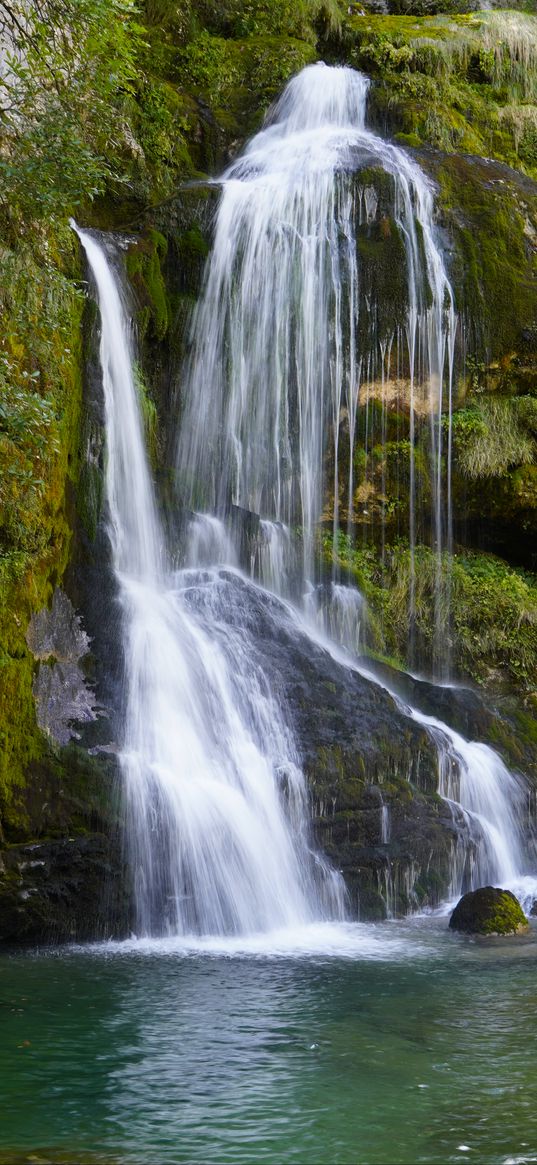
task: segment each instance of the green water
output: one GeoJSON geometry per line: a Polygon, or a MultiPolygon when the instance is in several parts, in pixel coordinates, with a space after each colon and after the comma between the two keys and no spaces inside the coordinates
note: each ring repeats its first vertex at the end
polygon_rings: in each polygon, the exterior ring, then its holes
{"type": "Polygon", "coordinates": [[[323,934],[301,941],[297,952],[290,943],[252,945],[241,953],[223,945],[220,950],[181,949],[172,943],[3,956],[0,961],[0,994],[2,1019],[0,1161],[105,1162],[151,1165],[185,1162],[236,1163],[393,1163],[439,1162],[520,1163],[537,1161],[537,1114],[535,1042],[537,991],[537,939],[470,942],[447,933],[445,919],[348,929],[342,939],[325,932],[330,954],[322,954],[323,934]]]}

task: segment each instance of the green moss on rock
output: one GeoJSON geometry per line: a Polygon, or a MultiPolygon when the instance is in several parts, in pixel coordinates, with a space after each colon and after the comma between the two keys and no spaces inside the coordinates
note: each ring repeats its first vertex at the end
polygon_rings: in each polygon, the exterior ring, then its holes
{"type": "Polygon", "coordinates": [[[460,900],[451,916],[449,924],[450,929],[469,934],[491,935],[514,935],[528,931],[528,921],[517,899],[510,891],[488,886],[466,894],[460,900]]]}
{"type": "Polygon", "coordinates": [[[535,279],[537,271],[537,185],[524,180],[508,169],[480,159],[452,156],[426,161],[440,185],[439,200],[445,224],[454,238],[455,248],[452,275],[458,309],[467,323],[469,344],[479,360],[506,359],[510,354],[522,350],[536,321],[535,279]]]}
{"type": "Polygon", "coordinates": [[[150,325],[156,340],[162,340],[168,330],[170,314],[167,291],[162,269],[162,265],[167,253],[168,243],[163,234],[152,227],[148,227],[142,236],[129,249],[127,256],[127,272],[137,294],[138,304],[138,318],[140,329],[143,336],[150,325]]]}
{"type": "Polygon", "coordinates": [[[77,273],[75,240],[72,232],[52,222],[45,236],[39,231],[34,239],[22,236],[18,248],[4,253],[3,278],[0,296],[3,330],[0,346],[0,374],[3,406],[0,412],[0,685],[2,716],[0,726],[0,821],[19,825],[26,815],[21,795],[28,766],[47,751],[47,742],[37,727],[32,689],[35,663],[26,643],[26,631],[32,612],[47,606],[68,562],[71,538],[71,493],[79,474],[79,427],[82,391],[81,354],[81,318],[84,302],[72,278],[77,273]]]}
{"type": "Polygon", "coordinates": [[[444,151],[479,154],[484,157],[494,157],[532,173],[535,165],[535,101],[537,97],[537,20],[534,16],[503,12],[453,13],[453,5],[447,4],[435,16],[429,11],[393,12],[382,14],[363,10],[345,13],[340,41],[332,47],[335,56],[373,76],[370,104],[371,116],[382,129],[404,135],[409,146],[418,141],[444,151]]]}

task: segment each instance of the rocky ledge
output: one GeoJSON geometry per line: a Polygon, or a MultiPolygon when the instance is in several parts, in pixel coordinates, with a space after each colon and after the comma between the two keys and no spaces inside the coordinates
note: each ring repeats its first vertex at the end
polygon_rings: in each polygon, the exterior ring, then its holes
{"type": "Polygon", "coordinates": [[[50,841],[41,841],[7,848],[2,854],[3,869],[0,874],[0,942],[9,945],[36,945],[95,940],[129,932],[130,905],[124,866],[116,838],[99,834],[89,834],[50,841]]]}

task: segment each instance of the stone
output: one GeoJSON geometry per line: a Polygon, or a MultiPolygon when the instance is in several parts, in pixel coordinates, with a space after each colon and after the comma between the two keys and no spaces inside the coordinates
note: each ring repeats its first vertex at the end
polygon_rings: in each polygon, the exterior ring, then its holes
{"type": "Polygon", "coordinates": [[[8,847],[3,853],[3,867],[0,873],[0,946],[40,945],[88,941],[129,935],[132,925],[132,898],[121,845],[117,837],[94,833],[8,847]]]}
{"type": "Polygon", "coordinates": [[[61,589],[56,588],[50,610],[45,608],[32,616],[26,636],[28,645],[35,659],[39,661],[33,685],[38,725],[55,745],[64,746],[81,735],[75,726],[95,721],[99,713],[93,690],[86,680],[81,664],[89,649],[89,639],[69,598],[61,589]]]}
{"type": "Polygon", "coordinates": [[[449,924],[450,929],[469,934],[491,935],[512,935],[524,933],[529,930],[528,921],[516,897],[508,890],[490,886],[486,886],[466,894],[462,897],[452,913],[449,924]]]}

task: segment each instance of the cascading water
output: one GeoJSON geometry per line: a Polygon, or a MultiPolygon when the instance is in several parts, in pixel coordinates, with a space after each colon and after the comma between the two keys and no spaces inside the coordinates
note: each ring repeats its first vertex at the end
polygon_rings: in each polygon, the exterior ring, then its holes
{"type": "Polygon", "coordinates": [[[488,746],[479,742],[470,742],[444,724],[413,709],[408,709],[410,715],[427,729],[437,746],[439,774],[438,792],[450,806],[455,824],[460,828],[454,847],[451,866],[450,898],[457,898],[461,893],[490,883],[510,888],[525,897],[525,882],[531,882],[531,896],[535,888],[535,878],[525,879],[522,871],[528,868],[527,840],[528,790],[525,780],[509,771],[499,756],[488,746]]]}
{"type": "Polygon", "coordinates": [[[317,625],[331,639],[356,655],[362,653],[364,642],[363,629],[365,602],[359,590],[333,581],[327,584],[322,584],[312,589],[305,597],[304,604],[305,612],[313,624],[317,625]]]}
{"type": "MultiPolygon", "coordinates": [[[[353,178],[359,166],[381,167],[392,183],[394,218],[403,242],[407,302],[404,311],[412,427],[416,393],[427,395],[432,428],[434,509],[439,553],[445,527],[441,489],[441,412],[447,390],[449,404],[455,324],[452,296],[432,227],[432,193],[420,170],[403,153],[364,129],[367,80],[350,70],[314,66],[290,83],[270,122],[226,176],[205,289],[194,320],[179,452],[186,535],[174,570],[157,515],[132,369],[129,320],[121,299],[120,284],[102,246],[90,233],[78,231],[96,282],[101,315],[101,359],[106,408],[109,532],[123,615],[126,698],[121,760],[128,802],[130,857],[135,876],[141,933],[246,934],[344,916],[342,880],[310,845],[305,783],[290,724],[260,660],[253,617],[243,605],[236,524],[246,509],[253,520],[249,567],[277,594],[305,593],[310,636],[330,635],[357,653],[364,611],[359,593],[336,580],[311,588],[316,530],[322,514],[327,441],[333,446],[334,533],[339,525],[341,434],[352,466],[361,385],[372,394],[379,359],[385,386],[395,334],[379,334],[373,306],[361,298],[355,227],[377,215],[376,192],[353,178]],[[363,353],[358,341],[366,332],[372,341],[363,353]],[[297,544],[302,550],[302,568],[297,570],[297,544]]],[[[459,832],[452,863],[452,894],[488,879],[514,883],[522,870],[524,788],[487,746],[468,743],[444,725],[404,707],[437,744],[440,793],[449,804],[459,832]]],[[[388,806],[381,803],[379,844],[389,845],[391,823],[388,806]]],[[[274,613],[276,635],[283,612],[305,632],[300,616],[278,603],[274,613]]],[[[402,873],[409,901],[417,868],[402,873]]],[[[354,490],[351,468],[346,509],[351,520],[354,490]]],[[[397,891],[388,877],[385,896],[396,901],[397,891]]]]}
{"type": "MultiPolygon", "coordinates": [[[[364,662],[354,660],[334,642],[338,637],[325,630],[318,639],[337,660],[343,662],[388,692],[401,711],[424,728],[436,746],[438,762],[438,792],[450,808],[456,832],[452,853],[448,900],[457,899],[461,894],[490,883],[511,889],[521,901],[525,909],[529,910],[537,894],[536,862],[537,858],[537,834],[531,820],[528,785],[522,776],[510,771],[496,752],[486,744],[468,740],[446,724],[421,712],[407,703],[364,662]]],[[[380,844],[388,844],[391,830],[389,808],[381,801],[380,816],[380,844]]],[[[403,875],[406,879],[405,898],[413,900],[413,884],[420,872],[417,864],[403,875]]],[[[383,894],[391,915],[390,903],[398,898],[387,869],[383,894]]]]}
{"type": "MultiPolygon", "coordinates": [[[[123,641],[125,661],[125,726],[120,757],[128,806],[128,836],[135,879],[139,929],[143,933],[245,934],[342,916],[344,897],[341,880],[310,847],[305,784],[292,734],[275,695],[270,692],[247,631],[240,624],[240,608],[234,621],[225,580],[217,571],[187,570],[174,572],[168,562],[147,463],[132,362],[129,319],[122,302],[119,282],[102,246],[93,235],[76,227],[96,284],[101,317],[100,354],[106,411],[108,528],[123,617],[123,641]]],[[[225,539],[217,520],[193,515],[190,543],[201,561],[226,551],[225,539]]]]}
{"type": "MultiPolygon", "coordinates": [[[[178,448],[179,491],[183,505],[204,507],[224,517],[233,505],[262,516],[261,545],[253,562],[263,583],[280,594],[288,594],[293,527],[300,527],[303,593],[310,624],[357,653],[364,611],[360,594],[334,581],[314,587],[314,544],[327,493],[331,493],[334,539],[345,513],[351,526],[356,495],[355,460],[359,412],[362,407],[367,448],[370,401],[381,396],[384,438],[390,377],[400,378],[405,361],[410,421],[410,539],[412,562],[416,528],[415,424],[417,413],[429,412],[432,456],[431,483],[434,541],[437,553],[436,646],[442,633],[442,548],[450,544],[451,509],[450,470],[443,493],[442,413],[447,410],[449,461],[454,348],[456,329],[453,295],[433,227],[433,190],[418,166],[402,151],[364,128],[368,80],[354,70],[317,65],[307,68],[289,83],[266,125],[224,175],[212,250],[202,295],[193,317],[191,348],[183,383],[184,408],[178,448]],[[379,194],[363,173],[378,168],[390,180],[393,221],[401,239],[406,301],[402,314],[381,325],[378,304],[363,284],[359,231],[379,219],[379,194]],[[347,499],[341,497],[341,465],[349,466],[347,499]],[[332,464],[332,481],[326,481],[326,459],[332,464]]],[[[490,879],[513,884],[522,870],[526,788],[487,746],[467,742],[450,729],[410,708],[404,710],[424,726],[438,748],[440,794],[449,803],[459,834],[452,861],[452,895],[490,879]]],[[[389,834],[388,812],[383,817],[383,837],[389,834]]],[[[413,585],[411,581],[410,623],[413,618],[413,585]]]]}
{"type": "MultiPolygon", "coordinates": [[[[364,128],[369,80],[356,71],[317,64],[305,69],[289,83],[268,122],[224,176],[213,247],[203,292],[194,316],[190,355],[183,385],[184,406],[178,458],[181,497],[186,506],[224,513],[231,503],[263,516],[265,520],[301,529],[304,580],[313,581],[315,536],[327,491],[332,499],[334,537],[344,512],[352,528],[357,483],[354,470],[358,407],[389,380],[390,354],[397,338],[406,355],[410,419],[410,542],[415,540],[414,420],[418,394],[431,419],[434,538],[439,560],[448,523],[449,500],[442,499],[442,410],[451,406],[451,383],[456,325],[451,288],[433,230],[433,191],[420,169],[404,152],[364,128]],[[388,322],[379,323],[379,305],[366,284],[361,257],[369,244],[358,232],[375,221],[398,234],[406,302],[388,322]],[[392,222],[382,213],[374,186],[359,174],[376,170],[386,176],[391,187],[392,222]],[[348,467],[348,497],[341,497],[343,464],[348,467]],[[327,484],[324,466],[329,457],[333,476],[327,484]]],[[[279,577],[269,581],[281,593],[287,593],[284,566],[279,577]]]]}

